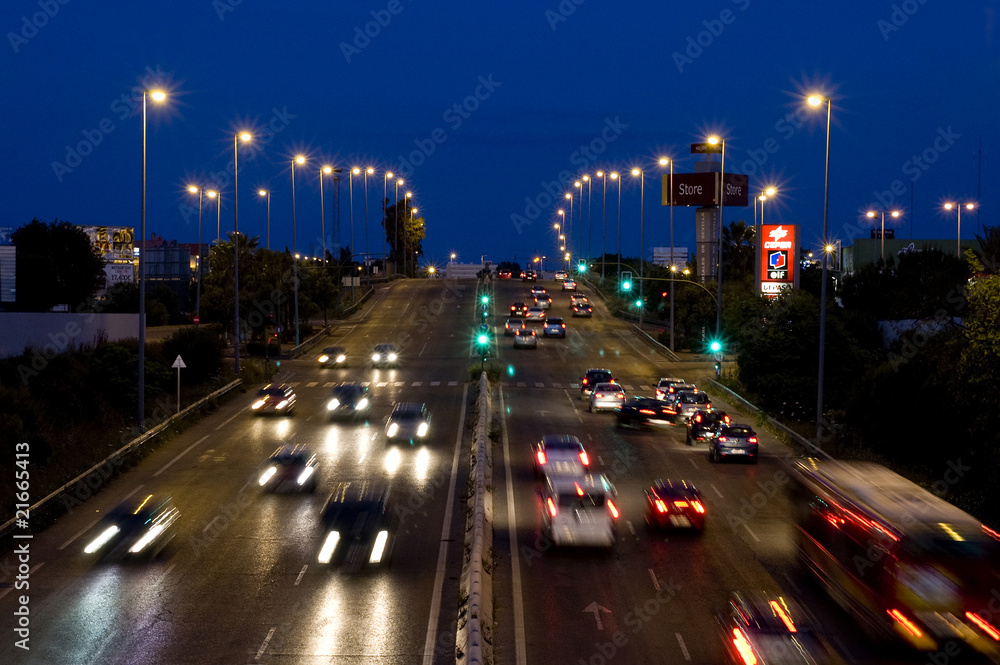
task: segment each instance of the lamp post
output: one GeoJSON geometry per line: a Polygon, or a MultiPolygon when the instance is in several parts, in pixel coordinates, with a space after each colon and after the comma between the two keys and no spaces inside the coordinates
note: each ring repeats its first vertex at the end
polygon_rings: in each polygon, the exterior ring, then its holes
{"type": "Polygon", "coordinates": [[[640,177],[640,253],[639,258],[640,262],[639,271],[639,328],[642,329],[643,323],[644,301],[643,292],[644,262],[644,173],[641,169],[635,168],[631,170],[631,175],[640,177]]]}
{"type": "Polygon", "coordinates": [[[760,273],[760,265],[759,263],[761,254],[759,245],[761,233],[758,229],[756,214],[756,203],[760,200],[760,229],[762,229],[764,222],[764,203],[766,199],[775,195],[778,190],[772,186],[761,191],[759,195],[754,198],[754,212],[755,216],[754,227],[754,269],[755,281],[760,273]]]}
{"type": "Polygon", "coordinates": [[[387,196],[387,180],[394,177],[392,171],[385,171],[383,178],[384,183],[382,204],[383,208],[383,218],[382,222],[383,230],[382,236],[383,240],[383,269],[387,270],[387,261],[388,257],[387,246],[387,241],[386,237],[387,233],[386,223],[387,213],[387,205],[388,201],[387,196]]]}
{"type": "MultiPolygon", "coordinates": [[[[674,259],[673,207],[673,159],[664,157],[659,159],[660,166],[667,166],[669,163],[669,174],[668,199],[670,222],[669,221],[670,239],[670,268],[672,272],[676,272],[676,267],[674,259]]],[[[670,287],[670,342],[669,347],[672,353],[674,349],[674,288],[670,287]]]]}
{"type": "Polygon", "coordinates": [[[196,292],[196,307],[195,318],[198,320],[196,325],[200,325],[200,298],[202,267],[201,244],[202,216],[202,211],[204,192],[203,188],[192,185],[187,188],[191,194],[197,193],[199,197],[198,239],[197,248],[197,254],[198,270],[196,292]]]}
{"type": "Polygon", "coordinates": [[[365,266],[364,273],[368,284],[370,284],[370,276],[369,231],[369,213],[368,215],[369,206],[367,184],[368,175],[375,173],[373,167],[367,167],[364,174],[365,217],[365,266]]]}
{"type": "Polygon", "coordinates": [[[721,333],[721,313],[722,291],[722,233],[724,214],[725,139],[716,136],[708,137],[708,143],[712,145],[721,144],[721,153],[720,184],[717,190],[719,209],[717,248],[718,253],[717,260],[717,306],[716,339],[720,339],[721,333]]]}
{"type": "Polygon", "coordinates": [[[298,277],[297,228],[295,186],[295,164],[304,164],[306,160],[305,156],[299,155],[294,158],[291,163],[292,200],[293,212],[293,286],[294,314],[295,342],[295,347],[299,346],[300,340],[298,295],[299,281],[298,277]]]}
{"type": "Polygon", "coordinates": [[[963,206],[970,211],[975,209],[976,203],[970,202],[963,204],[957,204],[950,202],[944,204],[944,207],[947,211],[957,207],[957,222],[958,226],[957,233],[957,257],[961,260],[961,211],[963,206]]]}
{"type": "Polygon", "coordinates": [[[216,245],[218,245],[220,240],[219,231],[221,228],[221,193],[213,190],[209,190],[205,192],[209,198],[215,200],[217,205],[217,241],[216,245]]]}
{"type": "MultiPolygon", "coordinates": [[[[416,277],[416,250],[414,249],[412,253],[413,255],[411,259],[411,270],[416,277]]],[[[410,222],[411,228],[413,225],[414,216],[418,210],[414,207],[410,207],[410,222]]],[[[411,193],[407,192],[408,196],[411,193]]]]}
{"type": "MultiPolygon", "coordinates": [[[[350,170],[349,179],[349,205],[350,227],[350,254],[353,263],[353,257],[356,253],[356,248],[354,242],[354,236],[353,232],[354,228],[353,219],[353,176],[362,173],[358,167],[354,167],[350,170]]],[[[351,274],[351,295],[352,305],[355,300],[355,280],[357,276],[352,269],[351,274]]]]}
{"type": "Polygon", "coordinates": [[[145,244],[146,194],[146,138],[147,132],[146,101],[147,95],[157,102],[163,102],[166,98],[166,94],[160,90],[144,90],[142,94],[142,172],[140,233],[142,246],[139,255],[139,320],[138,343],[138,388],[137,411],[137,429],[143,432],[145,379],[144,365],[145,361],[145,258],[146,248],[145,244]]]}
{"type": "MultiPolygon", "coordinates": [[[[407,228],[404,228],[403,248],[405,250],[402,256],[403,260],[403,274],[407,276],[407,265],[409,258],[409,251],[407,248],[408,244],[407,240],[408,236],[407,228]]],[[[404,225],[405,223],[405,216],[410,204],[409,200],[412,198],[412,191],[406,191],[404,198],[404,225]]],[[[412,223],[412,212],[410,216],[412,223]]]]}
{"type": "Polygon", "coordinates": [[[570,202],[569,221],[565,228],[564,234],[566,237],[566,245],[571,247],[572,234],[574,219],[574,215],[573,194],[570,191],[563,196],[570,202]]]}
{"type": "MultiPolygon", "coordinates": [[[[866,216],[871,219],[875,218],[878,213],[881,217],[881,224],[880,239],[881,249],[880,254],[883,265],[885,261],[884,250],[885,215],[886,211],[884,209],[880,209],[880,213],[870,210],[866,212],[866,216]]],[[[898,218],[901,214],[899,210],[894,210],[890,213],[893,218],[898,218]]]]}
{"type": "Polygon", "coordinates": [[[606,186],[607,180],[606,175],[601,169],[595,174],[602,179],[603,186],[602,205],[602,246],[601,269],[601,278],[603,283],[605,275],[605,262],[606,214],[606,186]]]}
{"type": "Polygon", "coordinates": [[[398,189],[400,185],[404,184],[404,179],[397,179],[395,187],[396,187],[394,196],[395,204],[394,220],[395,224],[394,263],[394,271],[398,273],[399,255],[399,219],[398,196],[398,189]]]}
{"type": "Polygon", "coordinates": [[[579,189],[580,199],[580,206],[581,210],[578,237],[578,251],[577,258],[579,259],[582,255],[582,244],[583,226],[582,222],[583,214],[582,199],[583,189],[581,181],[575,181],[574,186],[579,189]]]}
{"type": "Polygon", "coordinates": [[[239,307],[239,241],[238,218],[238,141],[249,142],[252,138],[251,134],[244,132],[234,133],[234,376],[239,378],[239,356],[240,330],[239,307]]]}
{"type": "Polygon", "coordinates": [[[616,265],[617,264],[619,278],[620,278],[621,256],[621,179],[617,172],[611,172],[610,177],[618,182],[618,220],[616,265]]]}
{"type": "Polygon", "coordinates": [[[325,174],[329,175],[333,172],[333,168],[328,165],[324,165],[319,171],[320,196],[321,202],[321,225],[322,247],[322,264],[325,274],[326,254],[325,218],[324,203],[324,194],[323,175],[325,174]]]}
{"type": "Polygon", "coordinates": [[[588,248],[587,257],[588,263],[592,258],[592,222],[592,180],[588,173],[581,177],[583,181],[587,183],[588,195],[588,204],[587,209],[588,215],[588,248]]]}
{"type": "MultiPolygon", "coordinates": [[[[822,257],[819,344],[816,429],[817,445],[822,438],[825,368],[826,311],[827,275],[827,253],[825,250],[822,257]]],[[[824,250],[829,244],[827,237],[828,229],[829,173],[830,133],[832,110],[832,102],[830,98],[812,94],[807,101],[811,106],[818,107],[825,102],[827,107],[826,130],[826,144],[824,190],[823,233],[822,237],[824,250]]]]}
{"type": "Polygon", "coordinates": [[[266,248],[270,251],[270,201],[271,191],[262,189],[258,191],[259,196],[266,198],[267,214],[266,239],[266,248]]]}

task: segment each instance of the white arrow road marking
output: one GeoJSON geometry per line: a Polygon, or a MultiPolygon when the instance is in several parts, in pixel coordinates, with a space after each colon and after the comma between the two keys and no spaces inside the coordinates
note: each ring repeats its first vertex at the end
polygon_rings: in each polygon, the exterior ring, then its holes
{"type": "Polygon", "coordinates": [[[600,605],[596,601],[593,602],[582,610],[584,612],[592,612],[595,618],[597,630],[603,630],[603,624],[601,620],[600,613],[602,612],[611,614],[610,610],[600,605]]]}

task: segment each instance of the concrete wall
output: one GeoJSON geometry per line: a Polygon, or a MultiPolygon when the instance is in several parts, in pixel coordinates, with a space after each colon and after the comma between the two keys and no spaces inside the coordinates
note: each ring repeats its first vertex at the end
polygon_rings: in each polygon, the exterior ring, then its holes
{"type": "Polygon", "coordinates": [[[0,357],[18,356],[29,346],[37,349],[43,357],[50,358],[68,349],[94,344],[99,339],[114,341],[130,338],[137,339],[139,314],[86,313],[82,314],[66,312],[33,313],[13,312],[0,312],[0,357]]]}

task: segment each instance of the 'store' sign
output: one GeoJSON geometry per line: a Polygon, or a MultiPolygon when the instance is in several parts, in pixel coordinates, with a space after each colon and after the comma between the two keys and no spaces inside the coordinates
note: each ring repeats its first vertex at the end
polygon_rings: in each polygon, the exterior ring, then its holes
{"type": "MultiPolygon", "coordinates": [[[[673,184],[670,175],[663,175],[663,186],[662,205],[689,206],[711,206],[720,204],[716,191],[719,180],[720,173],[691,173],[689,174],[673,174],[673,184]]],[[[749,177],[743,174],[726,173],[724,190],[725,194],[724,205],[728,207],[746,207],[748,203],[749,177]]]]}

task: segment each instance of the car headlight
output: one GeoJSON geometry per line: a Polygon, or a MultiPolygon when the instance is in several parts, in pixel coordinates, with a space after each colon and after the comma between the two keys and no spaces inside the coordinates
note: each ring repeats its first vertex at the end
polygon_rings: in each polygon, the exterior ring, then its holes
{"type": "Polygon", "coordinates": [[[393,362],[397,360],[397,354],[393,353],[390,353],[387,359],[391,362],[393,362]]]}
{"type": "Polygon", "coordinates": [[[375,352],[372,356],[372,361],[374,362],[378,362],[380,359],[380,354],[376,353],[375,352]]]}
{"type": "Polygon", "coordinates": [[[129,550],[130,553],[138,553],[150,543],[157,538],[164,528],[163,524],[156,524],[151,527],[129,550]]]}
{"type": "Polygon", "coordinates": [[[256,410],[260,408],[265,404],[267,400],[265,399],[260,399],[253,403],[251,409],[256,410]]]}
{"type": "Polygon", "coordinates": [[[368,398],[362,398],[358,403],[356,407],[355,406],[356,410],[362,410],[368,407],[369,403],[369,402],[368,398]]]}
{"type": "Polygon", "coordinates": [[[288,404],[288,400],[283,400],[277,404],[275,408],[278,410],[281,410],[285,408],[288,404]]]}
{"type": "Polygon", "coordinates": [[[119,527],[112,525],[95,538],[92,542],[85,547],[84,552],[90,554],[95,552],[102,547],[113,537],[120,531],[119,527]]]}
{"type": "Polygon", "coordinates": [[[428,432],[429,426],[427,422],[421,422],[417,430],[417,436],[422,437],[426,436],[427,432],[428,432]]]}
{"type": "Polygon", "coordinates": [[[301,486],[305,484],[314,472],[315,468],[316,467],[308,466],[302,472],[297,479],[297,484],[301,486]]]}
{"type": "Polygon", "coordinates": [[[339,540],[339,533],[336,531],[331,531],[326,538],[322,546],[318,556],[319,563],[328,564],[332,558],[332,556],[339,540]]]}
{"type": "Polygon", "coordinates": [[[272,477],[276,474],[277,470],[277,466],[271,466],[263,472],[258,481],[259,485],[263,487],[265,485],[269,482],[272,477]]]}
{"type": "Polygon", "coordinates": [[[331,411],[336,409],[339,405],[339,400],[335,398],[329,401],[327,405],[327,409],[331,411]]]}
{"type": "Polygon", "coordinates": [[[387,543],[388,536],[388,532],[384,530],[378,532],[369,560],[369,563],[380,563],[387,543]]]}
{"type": "Polygon", "coordinates": [[[320,363],[326,363],[330,360],[328,355],[321,355],[318,359],[319,364],[320,363]]]}
{"type": "Polygon", "coordinates": [[[389,424],[387,431],[387,436],[391,438],[395,436],[399,432],[399,427],[397,423],[394,422],[389,424]]]}
{"type": "Polygon", "coordinates": [[[342,363],[346,360],[346,356],[345,354],[341,354],[336,357],[336,362],[338,363],[342,363]]]}

